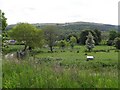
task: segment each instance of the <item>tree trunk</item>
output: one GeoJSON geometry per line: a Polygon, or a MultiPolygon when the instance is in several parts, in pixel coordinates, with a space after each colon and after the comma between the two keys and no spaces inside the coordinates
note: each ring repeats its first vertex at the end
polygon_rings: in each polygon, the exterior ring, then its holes
{"type": "Polygon", "coordinates": [[[53,49],[51,45],[50,48],[51,52],[53,52],[53,49]]]}
{"type": "Polygon", "coordinates": [[[91,48],[88,48],[89,52],[91,52],[91,48]]]}
{"type": "Polygon", "coordinates": [[[26,44],[23,50],[24,51],[26,51],[27,47],[27,46],[26,44]]]}

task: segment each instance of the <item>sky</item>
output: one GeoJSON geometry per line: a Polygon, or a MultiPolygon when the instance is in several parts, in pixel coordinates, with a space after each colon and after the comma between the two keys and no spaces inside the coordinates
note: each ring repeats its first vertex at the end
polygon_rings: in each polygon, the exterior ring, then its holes
{"type": "Polygon", "coordinates": [[[118,4],[119,0],[0,0],[0,8],[5,14],[6,19],[7,17],[7,21],[9,25],[11,24],[15,24],[20,22],[37,23],[59,23],[76,22],[80,21],[89,22],[102,23],[107,24],[118,25],[118,4]]]}

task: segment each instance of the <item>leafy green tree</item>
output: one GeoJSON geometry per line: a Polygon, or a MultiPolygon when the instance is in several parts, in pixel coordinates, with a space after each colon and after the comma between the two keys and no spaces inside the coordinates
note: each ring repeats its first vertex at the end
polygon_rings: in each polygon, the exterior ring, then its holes
{"type": "Polygon", "coordinates": [[[88,38],[86,37],[88,34],[88,30],[82,30],[80,34],[80,44],[85,45],[85,40],[88,38]]]}
{"type": "Polygon", "coordinates": [[[8,39],[8,35],[6,30],[7,24],[7,18],[5,17],[5,13],[1,11],[0,12],[1,27],[2,31],[1,30],[0,32],[2,32],[2,49],[4,52],[4,48],[7,47],[8,47],[6,40],[8,39]]]}
{"type": "Polygon", "coordinates": [[[116,37],[114,40],[114,44],[117,49],[120,49],[120,37],[116,37]]]}
{"type": "Polygon", "coordinates": [[[112,46],[114,42],[114,40],[117,36],[118,35],[117,31],[113,30],[109,31],[109,38],[107,42],[107,45],[112,46]]]}
{"type": "Polygon", "coordinates": [[[117,37],[120,37],[120,32],[118,32],[117,37]]]}
{"type": "Polygon", "coordinates": [[[105,31],[101,32],[101,40],[100,44],[103,45],[107,45],[107,41],[109,38],[109,33],[105,31]]]}
{"type": "Polygon", "coordinates": [[[94,48],[95,41],[94,40],[91,32],[90,31],[87,37],[86,44],[86,46],[89,52],[90,51],[94,48]]]}
{"type": "Polygon", "coordinates": [[[85,45],[88,33],[91,32],[94,37],[95,44],[98,44],[96,42],[98,41],[98,37],[96,33],[92,30],[88,30],[90,29],[86,30],[82,30],[80,34],[80,44],[81,44],[85,45]]]}
{"type": "Polygon", "coordinates": [[[45,26],[43,29],[44,33],[44,35],[46,42],[50,48],[50,51],[53,52],[53,47],[55,44],[56,39],[57,41],[57,27],[53,25],[47,25],[49,26],[45,26]]]}
{"type": "Polygon", "coordinates": [[[5,32],[5,30],[7,26],[7,17],[6,19],[5,14],[6,13],[2,12],[2,18],[1,16],[2,24],[2,32],[5,32]]]}
{"type": "Polygon", "coordinates": [[[112,29],[109,33],[109,40],[114,40],[117,36],[117,31],[113,30],[112,29]]]}
{"type": "Polygon", "coordinates": [[[78,44],[78,37],[76,33],[71,33],[67,35],[67,40],[71,40],[70,39],[73,35],[76,39],[78,44]]]}
{"type": "Polygon", "coordinates": [[[19,42],[23,42],[25,46],[24,48],[24,52],[27,48],[28,47],[32,47],[30,48],[38,47],[42,47],[44,41],[43,38],[43,31],[42,30],[38,30],[37,28],[30,24],[26,23],[19,23],[11,30],[10,30],[9,34],[11,38],[19,42]]]}
{"type": "Polygon", "coordinates": [[[1,49],[2,43],[2,25],[1,18],[2,20],[1,16],[2,18],[1,11],[0,9],[0,52],[2,48],[1,49]]]}
{"type": "Polygon", "coordinates": [[[95,40],[97,46],[101,41],[101,31],[97,29],[94,30],[94,31],[96,34],[96,39],[95,40]]]}
{"type": "Polygon", "coordinates": [[[57,43],[60,48],[64,49],[67,44],[66,40],[59,40],[61,41],[57,41],[59,42],[57,43]]]}
{"type": "Polygon", "coordinates": [[[58,38],[58,40],[62,40],[66,39],[66,37],[65,33],[61,32],[63,33],[59,33],[58,38]]]}
{"type": "Polygon", "coordinates": [[[75,45],[77,42],[77,41],[76,37],[72,36],[70,38],[70,44],[72,49],[73,49],[75,45]]]}

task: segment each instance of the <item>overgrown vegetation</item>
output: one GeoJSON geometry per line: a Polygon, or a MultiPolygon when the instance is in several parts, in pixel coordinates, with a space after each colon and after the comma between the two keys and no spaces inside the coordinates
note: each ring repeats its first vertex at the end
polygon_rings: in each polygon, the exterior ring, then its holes
{"type": "Polygon", "coordinates": [[[94,28],[90,25],[90,27],[85,28],[81,31],[82,30],[78,27],[78,24],[74,29],[72,24],[67,24],[63,25],[65,27],[64,28],[59,26],[59,24],[55,25],[50,25],[39,27],[41,29],[39,29],[32,25],[28,23],[19,23],[14,27],[10,30],[7,31],[6,26],[7,25],[6,20],[7,20],[4,16],[4,12],[2,15],[3,23],[4,27],[2,27],[3,33],[2,31],[2,36],[4,45],[2,46],[3,56],[3,70],[2,74],[3,80],[3,88],[118,88],[118,54],[120,47],[120,33],[115,30],[114,30],[107,32],[102,32],[101,30],[94,28]],[[94,56],[93,60],[87,60],[86,56],[94,56]],[[12,44],[10,40],[15,40],[16,42],[17,43],[12,44]],[[70,30],[68,28],[69,26],[70,30]],[[77,32],[76,31],[81,30],[77,32]],[[86,43],[86,48],[85,46],[86,43]]]}
{"type": "Polygon", "coordinates": [[[118,88],[118,73],[117,69],[118,61],[118,57],[117,59],[118,52],[115,52],[115,48],[113,47],[101,46],[97,46],[93,49],[96,50],[111,50],[108,52],[97,52],[95,53],[94,51],[90,53],[90,52],[85,53],[85,49],[87,49],[83,46],[76,46],[72,51],[72,53],[70,47],[69,49],[65,49],[65,52],[61,52],[61,50],[60,49],[56,47],[56,52],[52,53],[48,53],[46,48],[41,49],[43,52],[36,55],[34,60],[32,57],[26,60],[3,60],[3,87],[6,88],[22,88],[20,87],[27,88],[118,88]],[[96,58],[92,61],[86,61],[86,53],[88,55],[92,55],[96,58]],[[79,51],[79,53],[76,52],[79,51]]]}

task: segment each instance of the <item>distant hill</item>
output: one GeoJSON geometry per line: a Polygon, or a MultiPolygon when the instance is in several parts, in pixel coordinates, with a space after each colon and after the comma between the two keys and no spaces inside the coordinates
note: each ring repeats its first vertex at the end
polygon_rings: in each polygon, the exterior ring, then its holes
{"type": "MultiPolygon", "coordinates": [[[[97,29],[102,31],[117,30],[118,29],[117,25],[104,24],[98,23],[84,22],[71,22],[67,23],[39,23],[31,24],[37,27],[38,28],[42,28],[43,26],[50,25],[55,25],[61,30],[66,30],[75,31],[79,31],[87,29],[91,29],[92,30],[97,29]]],[[[13,25],[8,25],[8,27],[6,29],[8,30],[15,26],[15,24],[13,25]]]]}

